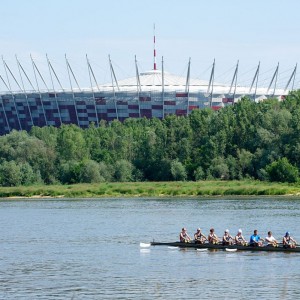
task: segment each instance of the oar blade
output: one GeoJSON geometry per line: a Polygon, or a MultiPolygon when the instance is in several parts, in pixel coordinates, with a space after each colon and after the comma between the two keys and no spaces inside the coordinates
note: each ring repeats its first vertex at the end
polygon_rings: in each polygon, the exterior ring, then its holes
{"type": "Polygon", "coordinates": [[[230,252],[235,252],[239,249],[235,248],[225,248],[225,251],[230,252]]]}
{"type": "Polygon", "coordinates": [[[151,244],[150,243],[146,243],[140,242],[140,247],[143,248],[147,248],[151,246],[151,244]]]}

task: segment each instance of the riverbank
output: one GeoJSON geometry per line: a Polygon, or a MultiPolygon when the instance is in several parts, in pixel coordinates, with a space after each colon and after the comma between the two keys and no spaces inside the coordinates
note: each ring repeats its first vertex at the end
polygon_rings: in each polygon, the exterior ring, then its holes
{"type": "Polygon", "coordinates": [[[237,195],[241,196],[258,195],[300,195],[300,186],[286,183],[274,183],[246,180],[248,181],[210,181],[188,182],[140,182],[118,183],[79,184],[69,185],[55,185],[8,187],[0,187],[0,198],[22,198],[26,197],[31,198],[47,198],[51,197],[60,198],[92,198],[123,197],[165,197],[169,196],[186,197],[213,196],[222,196],[237,195]]]}

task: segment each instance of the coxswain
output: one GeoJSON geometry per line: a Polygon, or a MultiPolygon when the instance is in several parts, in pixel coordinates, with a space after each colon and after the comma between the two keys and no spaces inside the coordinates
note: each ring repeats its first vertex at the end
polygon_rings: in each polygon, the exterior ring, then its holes
{"type": "Polygon", "coordinates": [[[214,228],[212,228],[211,227],[210,232],[208,236],[208,242],[214,244],[218,244],[219,242],[219,240],[217,236],[214,231],[214,228]]]}
{"type": "Polygon", "coordinates": [[[263,246],[262,242],[265,240],[263,239],[258,235],[258,231],[256,230],[255,229],[253,235],[251,235],[249,245],[250,243],[250,246],[258,247],[262,247],[263,246]]]}
{"type": "Polygon", "coordinates": [[[186,228],[182,228],[182,231],[181,231],[179,236],[180,242],[187,243],[188,243],[192,240],[191,239],[187,233],[187,232],[186,228]]]}
{"type": "Polygon", "coordinates": [[[297,243],[295,239],[291,237],[289,232],[286,232],[285,236],[283,238],[283,247],[286,248],[296,248],[297,243]]]}
{"type": "Polygon", "coordinates": [[[229,233],[229,231],[230,230],[226,229],[223,236],[222,243],[224,245],[232,245],[234,240],[233,238],[229,233]]]}
{"type": "Polygon", "coordinates": [[[200,228],[198,228],[196,234],[195,232],[194,237],[195,243],[200,244],[204,244],[207,239],[207,237],[202,233],[200,228]]]}
{"type": "Polygon", "coordinates": [[[278,247],[278,241],[273,237],[275,236],[273,236],[271,231],[268,231],[268,235],[265,239],[266,243],[267,241],[267,246],[278,247]]]}

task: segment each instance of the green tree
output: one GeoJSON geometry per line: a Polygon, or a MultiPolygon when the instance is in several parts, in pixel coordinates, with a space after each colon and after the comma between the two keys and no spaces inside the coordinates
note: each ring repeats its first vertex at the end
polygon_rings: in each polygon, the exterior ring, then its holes
{"type": "Polygon", "coordinates": [[[284,182],[288,182],[292,183],[293,182],[297,182],[299,178],[299,173],[298,169],[291,164],[289,162],[286,157],[272,163],[266,167],[266,170],[268,174],[271,181],[284,182]]]}
{"type": "Polygon", "coordinates": [[[60,160],[69,161],[73,160],[77,161],[81,161],[85,159],[89,158],[89,149],[86,144],[83,134],[83,129],[80,128],[74,125],[62,125],[58,133],[57,142],[57,153],[60,160]]]}

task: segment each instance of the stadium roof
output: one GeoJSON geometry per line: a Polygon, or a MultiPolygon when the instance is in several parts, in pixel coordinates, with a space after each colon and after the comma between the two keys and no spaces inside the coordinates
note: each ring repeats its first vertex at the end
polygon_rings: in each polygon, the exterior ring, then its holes
{"type": "MultiPolygon", "coordinates": [[[[112,86],[112,83],[103,84],[98,86],[99,90],[106,91],[111,91],[113,87],[115,91],[124,92],[129,92],[138,91],[145,92],[154,91],[161,92],[163,88],[165,92],[176,91],[181,91],[198,92],[209,93],[209,81],[191,78],[187,81],[187,77],[178,76],[165,71],[163,75],[161,70],[151,70],[139,74],[139,77],[131,77],[115,82],[112,86]]],[[[214,82],[213,85],[213,90],[214,94],[228,94],[230,91],[230,85],[214,82]]],[[[236,89],[235,94],[240,95],[248,95],[249,94],[250,87],[242,86],[237,86],[236,89]]],[[[267,87],[257,88],[256,93],[260,99],[266,98],[266,95],[270,94],[267,87]]],[[[280,96],[288,93],[282,89],[275,89],[274,96],[280,96]]],[[[251,93],[254,94],[254,87],[251,93]]],[[[233,86],[231,92],[233,92],[234,88],[233,86]]]]}

